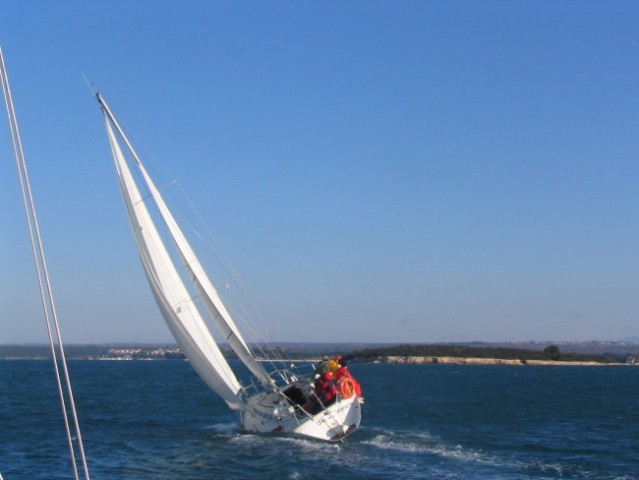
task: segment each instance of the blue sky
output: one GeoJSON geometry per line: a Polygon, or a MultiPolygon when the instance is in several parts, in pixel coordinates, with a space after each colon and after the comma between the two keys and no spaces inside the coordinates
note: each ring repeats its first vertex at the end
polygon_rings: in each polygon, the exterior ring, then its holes
{"type": "MultiPolygon", "coordinates": [[[[139,265],[115,178],[101,115],[82,75],[99,88],[168,191],[176,179],[198,209],[230,264],[239,273],[273,340],[407,342],[533,340],[612,340],[639,336],[639,4],[633,1],[269,2],[90,1],[22,2],[0,0],[0,37],[8,67],[65,340],[70,343],[171,341],[139,265]]],[[[0,129],[0,221],[3,225],[0,247],[0,343],[46,341],[7,128],[0,129]]]]}

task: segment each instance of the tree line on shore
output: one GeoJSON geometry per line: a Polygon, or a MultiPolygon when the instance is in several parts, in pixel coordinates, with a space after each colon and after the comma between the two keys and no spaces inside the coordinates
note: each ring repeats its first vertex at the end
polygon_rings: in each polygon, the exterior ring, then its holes
{"type": "Polygon", "coordinates": [[[557,345],[549,345],[543,350],[535,350],[499,347],[476,347],[463,345],[429,344],[420,345],[412,344],[404,344],[391,347],[366,348],[349,353],[345,358],[351,360],[370,361],[384,357],[445,357],[468,358],[489,358],[526,361],[531,360],[543,360],[579,362],[617,363],[625,362],[625,356],[615,353],[593,354],[587,354],[567,352],[561,352],[557,345]]]}

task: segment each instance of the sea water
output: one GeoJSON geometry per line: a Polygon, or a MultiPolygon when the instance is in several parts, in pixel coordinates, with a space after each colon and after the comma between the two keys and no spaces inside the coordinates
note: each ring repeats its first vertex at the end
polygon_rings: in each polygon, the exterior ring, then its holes
{"type": "MultiPolygon", "coordinates": [[[[191,479],[350,479],[606,479],[639,479],[639,366],[609,367],[479,366],[350,364],[350,370],[363,384],[365,399],[361,429],[342,443],[332,444],[288,436],[247,434],[238,429],[236,417],[198,378],[186,361],[70,361],[69,365],[91,478],[104,480],[191,479]]],[[[72,479],[63,425],[50,361],[0,361],[0,472],[5,480],[72,479]]]]}

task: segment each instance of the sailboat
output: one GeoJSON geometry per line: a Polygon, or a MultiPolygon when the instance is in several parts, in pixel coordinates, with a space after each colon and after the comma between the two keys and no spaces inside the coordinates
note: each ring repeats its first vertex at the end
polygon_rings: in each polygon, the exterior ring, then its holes
{"type": "Polygon", "coordinates": [[[360,425],[362,399],[355,394],[352,385],[342,385],[333,403],[325,405],[314,390],[313,371],[306,375],[289,366],[268,372],[258,360],[245,340],[226,306],[140,159],[100,92],[95,96],[101,107],[118,181],[141,262],[153,295],[165,321],[182,352],[206,385],[224,400],[230,409],[238,412],[241,427],[246,431],[259,433],[276,432],[303,436],[326,441],[339,441],[354,432],[360,425]],[[213,326],[254,378],[243,385],[223,354],[212,332],[213,326]],[[137,169],[137,180],[131,168],[137,169]]]}

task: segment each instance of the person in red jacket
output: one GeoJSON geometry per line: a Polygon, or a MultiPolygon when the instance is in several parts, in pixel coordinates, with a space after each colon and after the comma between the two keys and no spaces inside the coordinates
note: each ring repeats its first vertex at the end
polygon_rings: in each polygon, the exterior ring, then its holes
{"type": "Polygon", "coordinates": [[[316,393],[325,407],[330,405],[335,402],[337,395],[337,388],[335,384],[333,372],[328,371],[321,377],[321,381],[319,387],[319,392],[316,386],[316,393]]]}
{"type": "Polygon", "coordinates": [[[341,361],[340,359],[340,365],[338,369],[334,372],[334,378],[336,382],[339,382],[342,378],[347,377],[353,379],[353,378],[350,372],[347,367],[347,361],[342,359],[341,361]]]}
{"type": "Polygon", "coordinates": [[[303,409],[312,414],[317,413],[323,409],[322,406],[326,407],[335,402],[337,395],[337,388],[335,383],[333,374],[329,371],[321,375],[316,375],[316,378],[314,386],[314,395],[312,395],[304,406],[303,409]]]}

